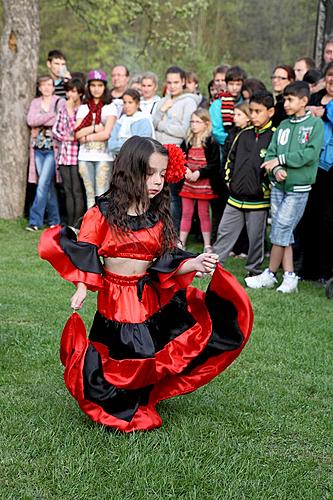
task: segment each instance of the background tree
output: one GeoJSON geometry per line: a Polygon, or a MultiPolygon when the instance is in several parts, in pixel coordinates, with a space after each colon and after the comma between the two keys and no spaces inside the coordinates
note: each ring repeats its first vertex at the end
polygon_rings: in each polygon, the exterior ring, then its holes
{"type": "Polygon", "coordinates": [[[26,124],[26,117],[28,108],[35,91],[39,43],[39,13],[37,0],[3,0],[4,25],[1,39],[0,52],[1,67],[0,72],[0,178],[0,218],[14,218],[22,215],[25,195],[27,168],[27,157],[29,134],[26,124]]]}

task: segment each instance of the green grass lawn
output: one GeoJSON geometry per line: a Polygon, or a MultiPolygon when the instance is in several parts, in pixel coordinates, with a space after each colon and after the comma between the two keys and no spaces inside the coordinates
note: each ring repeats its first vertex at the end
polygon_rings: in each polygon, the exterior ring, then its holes
{"type": "MultiPolygon", "coordinates": [[[[24,231],[25,222],[0,222],[1,257],[0,261],[1,395],[1,444],[0,497],[6,499],[149,499],[332,499],[332,367],[333,301],[325,298],[324,289],[311,283],[300,283],[300,294],[281,296],[273,290],[250,290],[255,316],[253,333],[249,343],[240,356],[229,368],[210,384],[189,395],[160,403],[159,410],[164,422],[162,428],[149,432],[126,435],[106,430],[90,421],[81,411],[64,386],[63,371],[58,355],[60,334],[70,312],[69,299],[75,288],[59,277],[49,264],[39,259],[37,253],[38,235],[24,231]]],[[[95,295],[90,293],[82,315],[88,328],[95,310],[95,295]]],[[[242,281],[244,262],[233,259],[225,265],[242,281]]]]}

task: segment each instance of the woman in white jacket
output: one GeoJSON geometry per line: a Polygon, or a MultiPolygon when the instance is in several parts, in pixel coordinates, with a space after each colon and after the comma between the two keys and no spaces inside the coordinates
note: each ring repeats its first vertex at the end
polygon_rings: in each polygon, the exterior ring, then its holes
{"type": "MultiPolygon", "coordinates": [[[[167,93],[165,97],[158,102],[156,108],[156,112],[154,113],[153,120],[156,132],[156,139],[163,144],[175,144],[180,145],[185,138],[189,127],[192,113],[196,110],[200,101],[200,96],[189,93],[185,90],[186,86],[186,74],[181,68],[174,66],[167,69],[165,79],[167,93]]],[[[171,184],[171,210],[176,230],[179,232],[181,216],[181,200],[179,196],[181,185],[177,184],[171,184]]]]}

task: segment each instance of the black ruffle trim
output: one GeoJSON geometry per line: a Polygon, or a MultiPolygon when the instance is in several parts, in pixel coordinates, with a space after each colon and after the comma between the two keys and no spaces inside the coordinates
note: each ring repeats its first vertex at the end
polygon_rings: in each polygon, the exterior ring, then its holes
{"type": "Polygon", "coordinates": [[[237,310],[233,303],[222,298],[208,288],[206,294],[205,300],[212,322],[212,333],[209,342],[197,358],[195,358],[181,374],[186,375],[195,368],[205,363],[208,359],[222,354],[223,352],[235,350],[241,347],[244,337],[239,327],[237,317],[238,315],[237,310]]]}
{"type": "Polygon", "coordinates": [[[156,353],[161,350],[171,341],[193,326],[196,322],[192,315],[187,311],[186,304],[185,290],[181,290],[174,295],[171,301],[162,308],[143,323],[122,323],[108,319],[103,316],[97,311],[90,331],[89,339],[103,344],[108,347],[110,357],[117,360],[126,359],[141,359],[154,357],[156,353]]]}
{"type": "Polygon", "coordinates": [[[84,272],[88,272],[96,274],[103,274],[103,267],[98,255],[98,250],[97,246],[87,242],[78,242],[74,231],[66,225],[60,230],[60,246],[76,268],[84,272]]]}
{"type": "MultiPolygon", "coordinates": [[[[185,291],[180,290],[169,303],[145,322],[140,324],[122,323],[109,320],[97,312],[91,329],[89,339],[103,344],[108,347],[110,355],[113,359],[135,359],[152,357],[168,343],[195,324],[195,319],[187,312],[185,291]]],[[[100,355],[91,343],[86,352],[83,371],[84,391],[84,398],[102,407],[105,412],[117,418],[130,422],[135,414],[139,406],[144,406],[148,404],[152,385],[134,390],[120,389],[105,380],[100,355]]],[[[194,369],[203,364],[210,358],[240,347],[243,341],[243,336],[237,323],[237,310],[232,303],[219,297],[216,293],[208,290],[206,297],[206,304],[212,319],[213,329],[209,342],[198,357],[189,364],[180,375],[188,375],[194,369]]]]}
{"type": "MultiPolygon", "coordinates": [[[[111,358],[116,360],[152,358],[170,342],[195,325],[196,321],[187,309],[185,290],[181,290],[174,295],[171,301],[143,323],[120,323],[106,318],[97,311],[90,332],[89,339],[107,346],[111,358]]],[[[207,345],[198,357],[192,361],[186,371],[190,371],[194,368],[204,363],[210,358],[226,351],[238,349],[243,342],[244,337],[238,325],[237,316],[237,310],[232,303],[219,297],[216,293],[208,290],[206,297],[206,305],[212,320],[213,327],[211,336],[207,345]]]]}
{"type": "Polygon", "coordinates": [[[83,371],[84,393],[85,399],[95,403],[102,407],[105,412],[117,418],[130,422],[134,415],[140,405],[144,406],[148,404],[149,396],[153,386],[152,385],[134,390],[120,389],[105,380],[100,355],[91,344],[87,350],[85,357],[83,371]]]}
{"type": "Polygon", "coordinates": [[[157,258],[147,270],[152,277],[156,277],[158,273],[169,273],[175,271],[184,260],[192,258],[196,255],[178,248],[174,248],[169,252],[162,255],[161,257],[157,258]]]}
{"type": "MultiPolygon", "coordinates": [[[[152,209],[148,209],[146,213],[140,215],[132,216],[127,214],[127,220],[128,226],[130,230],[135,231],[147,228],[151,228],[155,226],[159,220],[158,215],[152,209]]],[[[109,199],[112,195],[111,193],[107,193],[97,198],[96,203],[103,216],[108,220],[109,210],[109,199]]]]}

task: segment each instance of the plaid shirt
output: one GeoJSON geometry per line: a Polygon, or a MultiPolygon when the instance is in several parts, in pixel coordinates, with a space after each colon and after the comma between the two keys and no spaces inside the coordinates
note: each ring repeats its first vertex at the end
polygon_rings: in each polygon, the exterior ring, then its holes
{"type": "Polygon", "coordinates": [[[72,116],[69,116],[65,105],[59,112],[55,123],[52,130],[54,137],[59,144],[59,152],[57,162],[60,165],[77,165],[78,161],[79,142],[75,138],[74,132],[75,128],[77,109],[72,116]]]}

